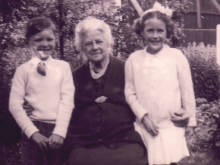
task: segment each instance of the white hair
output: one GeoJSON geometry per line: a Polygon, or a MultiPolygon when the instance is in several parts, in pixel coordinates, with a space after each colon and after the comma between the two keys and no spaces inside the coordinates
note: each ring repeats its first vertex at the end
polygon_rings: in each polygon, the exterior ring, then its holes
{"type": "Polygon", "coordinates": [[[102,32],[106,40],[112,48],[114,44],[114,41],[112,36],[111,29],[109,25],[103,21],[94,17],[88,16],[90,17],[88,17],[84,19],[76,25],[75,32],[75,40],[74,44],[77,50],[82,51],[84,50],[81,50],[82,46],[82,36],[86,34],[89,31],[94,30],[98,30],[102,32]]]}

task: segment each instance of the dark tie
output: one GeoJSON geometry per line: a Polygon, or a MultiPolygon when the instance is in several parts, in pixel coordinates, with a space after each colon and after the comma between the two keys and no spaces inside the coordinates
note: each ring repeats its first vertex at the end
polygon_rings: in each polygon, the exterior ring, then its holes
{"type": "Polygon", "coordinates": [[[39,62],[37,68],[37,72],[43,76],[46,76],[46,64],[43,62],[39,62]]]}

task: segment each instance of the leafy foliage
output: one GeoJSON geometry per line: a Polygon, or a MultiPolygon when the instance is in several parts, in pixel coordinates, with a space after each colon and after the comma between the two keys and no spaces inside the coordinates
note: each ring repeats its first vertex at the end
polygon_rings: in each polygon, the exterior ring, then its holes
{"type": "Polygon", "coordinates": [[[210,102],[203,98],[198,98],[196,99],[197,103],[197,111],[196,115],[197,121],[197,127],[195,128],[188,128],[186,133],[187,137],[187,141],[189,145],[190,150],[193,152],[203,151],[203,152],[211,149],[215,149],[219,147],[218,143],[220,140],[220,134],[219,130],[220,126],[220,110],[219,112],[220,106],[220,100],[217,100],[210,102]]]}
{"type": "Polygon", "coordinates": [[[220,100],[217,100],[209,102],[206,99],[202,98],[198,98],[196,99],[197,107],[196,117],[197,121],[197,127],[193,128],[187,128],[186,131],[186,137],[191,156],[184,159],[180,161],[179,165],[210,165],[215,165],[220,163],[219,155],[220,147],[220,131],[219,133],[220,125],[220,100]]]}
{"type": "MultiPolygon", "coordinates": [[[[138,49],[143,48],[144,45],[142,39],[134,33],[132,26],[133,23],[136,18],[138,18],[138,14],[137,13],[131,5],[129,0],[124,0],[120,9],[121,17],[119,24],[120,27],[117,33],[119,35],[115,36],[118,38],[120,45],[118,45],[117,49],[119,53],[121,58],[125,59],[127,58],[129,54],[138,49]]],[[[176,32],[181,37],[178,41],[184,41],[182,37],[184,36],[182,32],[181,33],[181,28],[184,27],[183,20],[183,16],[188,10],[192,2],[191,2],[187,0],[158,0],[161,4],[166,5],[167,5],[175,11],[174,14],[173,19],[176,24],[178,28],[176,32]]],[[[152,6],[155,1],[156,0],[139,0],[138,2],[144,11],[148,9],[152,6]]]]}
{"type": "Polygon", "coordinates": [[[204,43],[199,43],[198,46],[195,42],[193,43],[189,43],[187,47],[186,48],[182,48],[182,50],[188,59],[189,63],[190,63],[194,87],[195,94],[197,98],[205,98],[209,101],[212,101],[218,99],[219,84],[218,77],[220,73],[219,68],[216,62],[216,49],[215,45],[209,45],[205,46],[204,43]]]}
{"type": "MultiPolygon", "coordinates": [[[[64,48],[64,59],[68,61],[71,65],[73,70],[80,65],[83,61],[79,53],[75,49],[73,45],[74,37],[74,29],[76,24],[82,19],[89,15],[92,15],[104,20],[111,25],[115,42],[114,51],[114,55],[124,60],[134,51],[144,47],[142,39],[133,32],[132,26],[133,22],[138,16],[136,12],[128,0],[123,0],[121,9],[111,5],[106,8],[103,0],[64,0],[62,6],[62,19],[60,19],[60,12],[59,14],[60,5],[58,1],[22,0],[17,0],[9,1],[5,0],[7,7],[11,9],[3,12],[0,8],[0,73],[1,79],[0,83],[1,97],[1,103],[7,110],[8,97],[11,81],[11,79],[17,66],[30,59],[30,51],[26,46],[24,34],[25,25],[28,19],[41,14],[48,16],[56,23],[58,30],[58,37],[63,37],[62,43],[64,48]],[[16,3],[11,3],[16,1],[16,3]]],[[[219,148],[220,136],[219,128],[220,120],[220,112],[219,114],[220,105],[217,92],[218,90],[218,83],[217,78],[219,73],[218,68],[215,62],[215,46],[200,44],[198,45],[194,43],[181,48],[188,59],[191,67],[195,93],[197,98],[197,116],[198,126],[195,128],[188,128],[186,134],[189,147],[191,152],[194,153],[219,148]]],[[[179,26],[183,27],[183,15],[191,4],[191,2],[187,0],[160,0],[160,3],[167,4],[172,8],[176,9],[175,15],[175,19],[179,26]]],[[[139,0],[141,7],[145,10],[151,6],[155,0],[139,0]]],[[[57,53],[54,58],[61,58],[61,54],[57,53]]],[[[57,51],[58,53],[61,48],[58,43],[57,51]]]]}
{"type": "MultiPolygon", "coordinates": [[[[24,33],[25,25],[28,19],[38,15],[45,15],[51,17],[54,22],[56,23],[59,30],[59,35],[62,39],[60,44],[64,44],[64,53],[65,51],[65,45],[70,45],[74,39],[74,28],[76,24],[82,19],[89,15],[95,16],[104,20],[112,26],[113,34],[116,42],[115,47],[115,53],[125,58],[132,52],[137,49],[143,46],[141,39],[137,37],[134,33],[131,25],[138,16],[134,8],[130,4],[129,0],[123,0],[121,9],[110,4],[106,4],[107,1],[99,0],[80,0],[76,1],[68,0],[61,1],[57,0],[44,0],[39,1],[33,0],[19,0],[14,3],[10,3],[11,1],[4,0],[10,9],[7,13],[9,19],[5,19],[5,14],[0,12],[0,46],[3,50],[6,48],[10,48],[10,46],[25,46],[24,33]]],[[[179,24],[183,25],[181,21],[185,12],[190,4],[190,2],[183,0],[161,0],[160,2],[164,4],[166,3],[174,9],[176,10],[176,14],[175,19],[179,24]]],[[[155,0],[143,0],[139,1],[144,11],[151,6],[155,0]]]]}

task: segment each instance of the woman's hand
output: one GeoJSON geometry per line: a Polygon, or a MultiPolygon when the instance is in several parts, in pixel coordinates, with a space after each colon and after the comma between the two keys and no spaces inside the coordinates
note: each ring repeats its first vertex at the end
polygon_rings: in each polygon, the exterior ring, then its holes
{"type": "Polygon", "coordinates": [[[61,147],[64,141],[64,138],[61,136],[56,134],[52,134],[49,138],[49,144],[50,148],[55,149],[57,149],[61,147]]]}
{"type": "Polygon", "coordinates": [[[105,96],[100,96],[96,98],[95,101],[97,103],[104,103],[107,99],[107,97],[105,96]]]}
{"type": "Polygon", "coordinates": [[[23,108],[28,116],[30,116],[34,110],[34,109],[26,100],[23,104],[23,108]]]}
{"type": "Polygon", "coordinates": [[[185,111],[180,111],[182,112],[175,112],[171,114],[171,122],[172,120],[174,124],[179,127],[186,127],[188,123],[189,118],[189,114],[185,111]]]}
{"type": "Polygon", "coordinates": [[[154,123],[148,116],[149,115],[145,115],[142,120],[142,122],[147,131],[153,136],[157,136],[159,132],[158,129],[158,128],[154,123]]]}
{"type": "Polygon", "coordinates": [[[36,132],[32,134],[31,139],[38,145],[40,149],[46,151],[48,148],[48,138],[44,136],[39,132],[36,132]]]}

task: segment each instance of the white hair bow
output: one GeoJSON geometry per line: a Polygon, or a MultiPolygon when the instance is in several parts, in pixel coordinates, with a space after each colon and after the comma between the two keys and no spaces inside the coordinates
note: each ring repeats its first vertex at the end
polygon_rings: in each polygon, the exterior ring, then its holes
{"type": "Polygon", "coordinates": [[[168,16],[169,17],[171,17],[173,13],[173,10],[171,9],[167,6],[166,7],[162,6],[159,2],[156,1],[153,6],[153,7],[148,10],[147,10],[142,14],[145,15],[147,13],[151,12],[158,11],[168,16]]]}

